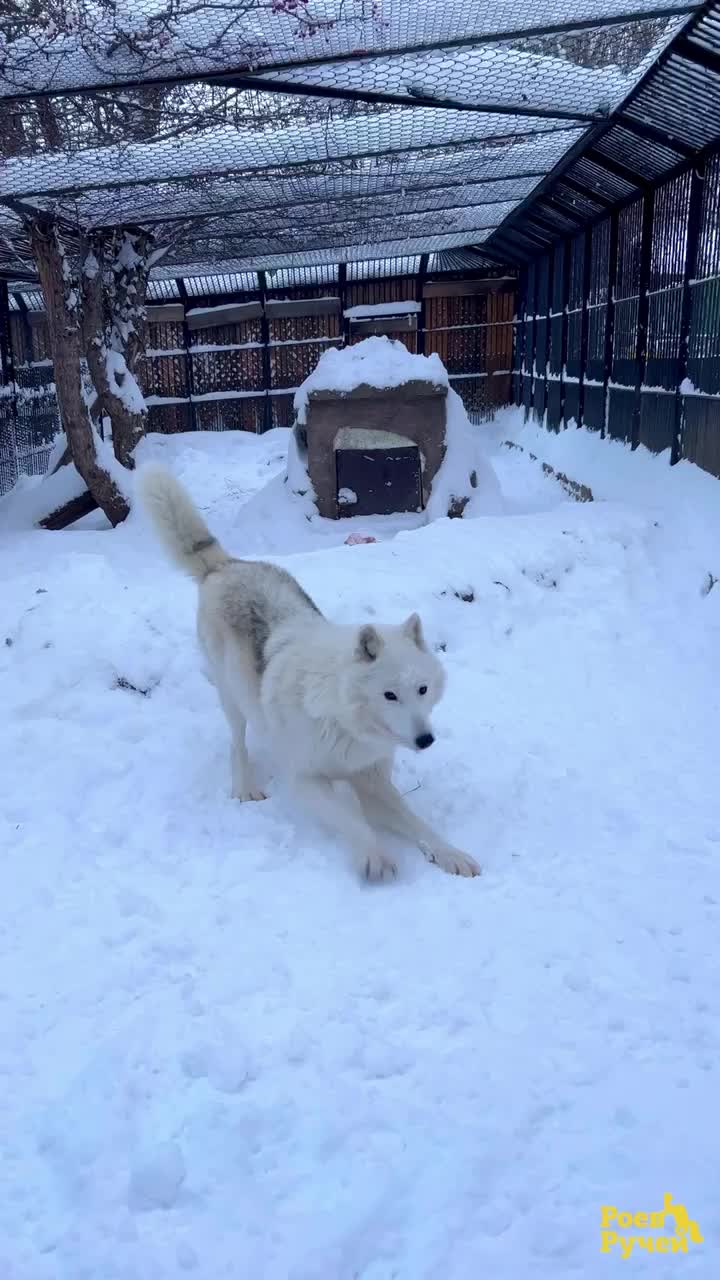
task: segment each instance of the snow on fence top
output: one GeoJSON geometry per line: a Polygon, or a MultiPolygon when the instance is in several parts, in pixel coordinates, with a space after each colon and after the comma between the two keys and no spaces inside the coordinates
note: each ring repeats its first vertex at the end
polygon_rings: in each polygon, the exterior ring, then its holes
{"type": "Polygon", "coordinates": [[[402,342],[390,340],[386,337],[371,336],[363,341],[341,349],[333,348],[323,353],[314,370],[295,392],[294,407],[299,424],[305,424],[309,394],[318,391],[349,392],[363,385],[382,389],[397,387],[409,381],[427,381],[438,386],[448,387],[448,373],[436,352],[428,356],[411,354],[402,342]]]}
{"type": "Polygon", "coordinates": [[[388,316],[407,315],[420,312],[421,304],[414,300],[406,300],[406,301],[371,304],[360,304],[349,308],[344,311],[344,316],[351,319],[374,318],[388,316]]]}

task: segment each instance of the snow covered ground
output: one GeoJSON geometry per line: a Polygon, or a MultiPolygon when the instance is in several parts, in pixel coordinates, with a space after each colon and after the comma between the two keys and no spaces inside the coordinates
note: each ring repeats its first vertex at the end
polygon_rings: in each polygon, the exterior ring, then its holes
{"type": "Polygon", "coordinates": [[[448,878],[405,849],[397,883],[374,889],[356,882],[345,854],[286,806],[264,758],[270,800],[245,807],[229,800],[228,733],[193,644],[194,588],[166,565],[139,513],[113,533],[95,516],[70,533],[0,531],[1,883],[0,1272],[5,1280],[398,1280],[551,1280],[604,1277],[621,1263],[600,1253],[600,1205],[634,1213],[659,1209],[668,1190],[699,1223],[705,1239],[680,1258],[635,1249],[627,1273],[669,1280],[718,1274],[717,1123],[720,974],[720,823],[717,768],[720,701],[720,487],[704,474],[572,432],[552,438],[505,414],[483,433],[504,491],[503,513],[418,527],[418,518],[311,522],[281,484],[287,433],[152,437],[142,448],[177,469],[233,552],[278,556],[332,617],[398,620],[417,606],[450,672],[433,751],[401,760],[397,777],[415,806],[484,863],[480,880],[448,878]],[[593,488],[597,502],[577,506],[529,459],[527,448],[593,488]],[[375,533],[376,545],[342,546],[353,530],[375,533]],[[508,435],[522,441],[525,454],[498,447],[508,435]]]}

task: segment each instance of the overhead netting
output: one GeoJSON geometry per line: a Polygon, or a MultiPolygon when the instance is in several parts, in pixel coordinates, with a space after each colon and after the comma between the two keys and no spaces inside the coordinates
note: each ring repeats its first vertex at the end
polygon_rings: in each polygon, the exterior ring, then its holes
{"type": "Polygon", "coordinates": [[[582,139],[616,111],[668,43],[701,5],[615,0],[422,0],[150,0],[47,0],[38,19],[24,0],[10,0],[10,13],[0,17],[0,202],[0,271],[33,272],[23,248],[23,212],[50,209],[70,232],[122,223],[152,227],[167,247],[155,270],[156,280],[391,258],[482,246],[582,139]]]}

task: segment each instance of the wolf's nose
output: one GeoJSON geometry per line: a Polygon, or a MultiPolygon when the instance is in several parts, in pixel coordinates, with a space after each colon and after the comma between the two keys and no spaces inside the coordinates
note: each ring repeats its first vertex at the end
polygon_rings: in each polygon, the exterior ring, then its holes
{"type": "Polygon", "coordinates": [[[415,740],[417,748],[422,750],[431,746],[434,741],[434,737],[432,733],[427,732],[417,736],[415,740]]]}

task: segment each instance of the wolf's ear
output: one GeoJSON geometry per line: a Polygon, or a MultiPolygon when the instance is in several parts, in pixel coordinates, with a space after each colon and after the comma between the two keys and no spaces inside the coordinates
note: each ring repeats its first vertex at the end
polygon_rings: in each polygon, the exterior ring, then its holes
{"type": "Polygon", "coordinates": [[[374,626],[371,624],[366,624],[359,631],[356,649],[356,656],[360,659],[366,661],[374,661],[377,657],[382,646],[382,640],[374,626]]]}
{"type": "Polygon", "coordinates": [[[414,642],[419,649],[425,650],[426,648],[422,624],[420,617],[417,613],[413,613],[402,625],[402,633],[414,642]]]}

